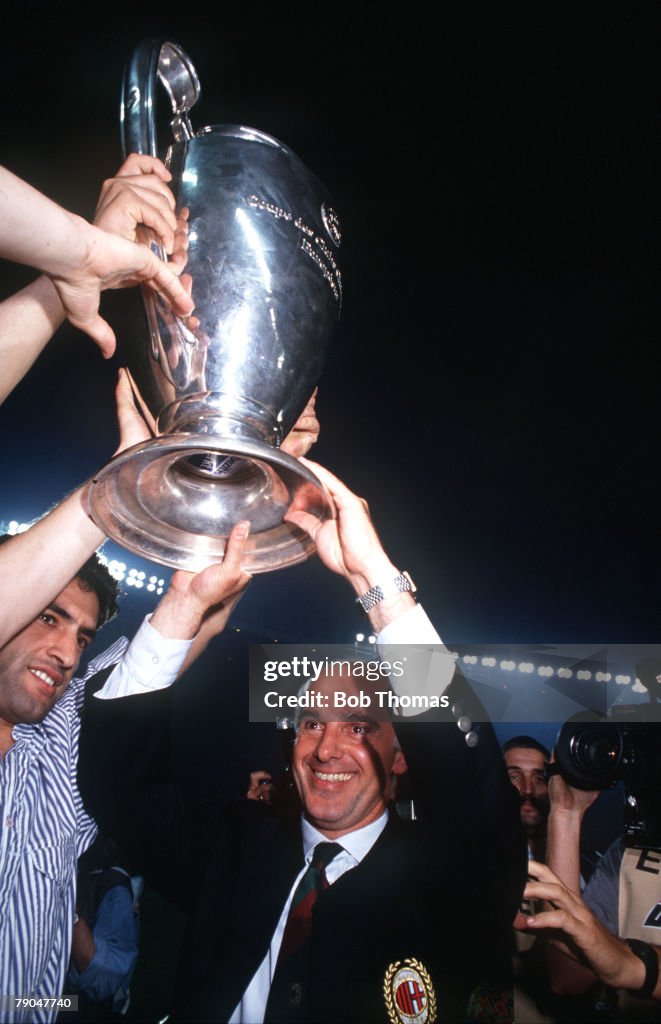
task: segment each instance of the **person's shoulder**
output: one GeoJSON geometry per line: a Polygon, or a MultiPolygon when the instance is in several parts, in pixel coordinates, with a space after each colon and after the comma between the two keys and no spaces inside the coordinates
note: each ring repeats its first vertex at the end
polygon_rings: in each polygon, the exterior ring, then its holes
{"type": "Polygon", "coordinates": [[[624,841],[624,837],[620,836],[613,841],[602,856],[598,857],[593,871],[588,880],[583,893],[584,898],[589,901],[607,884],[612,885],[619,882],[619,873],[623,858],[627,848],[624,841]]]}
{"type": "Polygon", "coordinates": [[[603,856],[599,860],[597,866],[604,865],[604,867],[611,865],[615,866],[618,870],[627,847],[625,841],[624,836],[618,836],[607,848],[603,856]]]}

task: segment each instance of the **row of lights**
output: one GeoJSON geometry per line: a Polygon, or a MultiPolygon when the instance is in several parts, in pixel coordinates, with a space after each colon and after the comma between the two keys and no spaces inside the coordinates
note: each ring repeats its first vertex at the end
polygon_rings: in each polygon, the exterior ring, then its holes
{"type": "MultiPolygon", "coordinates": [[[[532,674],[536,671],[534,664],[530,662],[521,662],[517,664],[514,660],[502,660],[498,663],[497,659],[492,656],[486,656],[479,658],[475,655],[462,655],[461,660],[467,665],[480,665],[490,668],[498,667],[505,671],[513,671],[517,669],[524,674],[532,674]]],[[[576,673],[576,679],[582,681],[593,679],[597,682],[610,682],[614,676],[609,672],[598,671],[593,674],[589,669],[578,669],[576,673]]],[[[537,674],[544,678],[552,677],[556,671],[552,666],[542,665],[537,668],[537,674]]],[[[563,667],[557,670],[557,677],[563,679],[571,679],[574,675],[573,669],[563,667]]],[[[633,681],[630,675],[618,674],[614,677],[616,683],[622,685],[630,685],[633,681]]],[[[355,638],[358,643],[365,642],[365,634],[358,633],[355,638]]],[[[371,635],[367,637],[367,643],[376,645],[376,637],[371,635]]],[[[459,652],[450,652],[455,661],[459,659],[459,652]]]]}
{"type": "Polygon", "coordinates": [[[7,534],[12,536],[21,533],[25,532],[29,528],[31,524],[27,523],[23,523],[15,520],[9,522],[7,529],[7,534]]]}
{"type": "Polygon", "coordinates": [[[98,554],[99,559],[108,569],[111,576],[119,582],[126,580],[127,585],[139,589],[145,588],[149,592],[154,592],[158,595],[162,595],[165,581],[153,574],[148,578],[144,571],[126,567],[126,563],[113,559],[108,560],[104,555],[98,554]]]}
{"type": "MultiPolygon", "coordinates": [[[[614,676],[609,672],[598,671],[593,674],[589,669],[578,669],[576,673],[576,679],[584,681],[593,679],[598,682],[610,682],[614,676]]],[[[518,664],[512,660],[502,660],[499,664],[500,669],[507,671],[517,670],[525,674],[534,674],[535,666],[529,662],[522,662],[518,664]]],[[[474,655],[465,655],[461,658],[465,664],[475,665],[479,663],[486,667],[497,667],[497,659],[492,656],[485,656],[480,659],[474,655]]],[[[548,678],[554,675],[556,671],[552,666],[544,665],[537,668],[538,675],[548,678]]],[[[572,679],[575,673],[569,668],[563,667],[557,670],[557,678],[572,679]]],[[[633,680],[630,675],[617,674],[614,681],[621,685],[629,685],[633,680]]],[[[458,658],[456,651],[452,657],[458,658]]]]}
{"type": "MultiPolygon", "coordinates": [[[[154,575],[148,577],[145,571],[134,568],[129,568],[125,562],[115,559],[108,559],[103,553],[97,553],[99,560],[108,570],[111,576],[120,583],[126,580],[126,585],[137,590],[144,589],[157,595],[163,595],[165,580],[154,575]]],[[[7,533],[13,536],[24,532],[30,528],[31,524],[13,520],[8,523],[7,533]]]]}

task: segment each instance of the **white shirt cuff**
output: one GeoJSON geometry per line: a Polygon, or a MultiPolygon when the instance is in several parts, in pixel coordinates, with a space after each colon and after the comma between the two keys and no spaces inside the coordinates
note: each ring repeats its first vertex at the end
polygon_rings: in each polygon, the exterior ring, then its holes
{"type": "MultiPolygon", "coordinates": [[[[377,637],[379,652],[382,661],[392,663],[406,658],[406,671],[399,677],[392,675],[389,681],[396,696],[420,696],[424,698],[441,697],[455,674],[456,662],[443,643],[421,605],[415,605],[384,627],[377,637]]],[[[421,712],[419,707],[399,707],[399,715],[403,717],[414,717],[421,712]]]]}
{"type": "Polygon", "coordinates": [[[442,640],[429,619],[423,608],[419,603],[408,609],[383,628],[377,637],[377,645],[404,643],[442,644],[442,640]]]}
{"type": "Polygon", "coordinates": [[[193,641],[187,640],[165,639],[151,626],[149,620],[152,616],[147,616],[130,645],[122,660],[115,668],[100,691],[95,696],[101,699],[111,699],[168,687],[175,681],[193,641]]]}

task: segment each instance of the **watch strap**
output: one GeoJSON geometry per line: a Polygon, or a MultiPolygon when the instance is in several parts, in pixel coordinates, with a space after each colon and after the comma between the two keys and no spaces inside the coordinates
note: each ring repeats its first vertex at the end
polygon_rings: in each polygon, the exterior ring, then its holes
{"type": "Polygon", "coordinates": [[[641,940],[626,938],[625,942],[631,950],[643,963],[645,967],[645,981],[639,989],[628,989],[629,994],[642,998],[651,998],[657,985],[659,974],[659,959],[655,947],[641,940]]]}
{"type": "Polygon", "coordinates": [[[356,598],[356,601],[366,613],[388,597],[396,595],[398,593],[408,592],[412,594],[416,593],[417,589],[409,573],[404,571],[389,581],[373,586],[364,594],[356,598]]]}

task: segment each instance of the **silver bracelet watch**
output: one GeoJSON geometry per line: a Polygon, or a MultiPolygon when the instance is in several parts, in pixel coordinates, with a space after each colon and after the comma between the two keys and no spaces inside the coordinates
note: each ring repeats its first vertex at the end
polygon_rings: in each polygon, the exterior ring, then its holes
{"type": "Polygon", "coordinates": [[[388,597],[394,596],[398,593],[408,592],[415,594],[417,589],[409,573],[405,571],[386,583],[376,585],[371,588],[364,594],[356,598],[356,601],[366,613],[388,597]]]}

